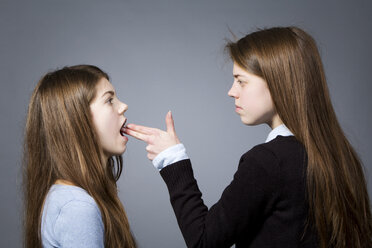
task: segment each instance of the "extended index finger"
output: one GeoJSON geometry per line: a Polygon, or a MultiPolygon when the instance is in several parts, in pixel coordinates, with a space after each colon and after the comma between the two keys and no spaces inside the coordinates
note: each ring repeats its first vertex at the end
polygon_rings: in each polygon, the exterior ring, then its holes
{"type": "Polygon", "coordinates": [[[149,142],[149,138],[151,134],[146,134],[139,132],[135,131],[132,129],[126,128],[125,130],[124,128],[124,133],[129,135],[135,138],[143,141],[147,143],[149,142]]]}
{"type": "Polygon", "coordinates": [[[154,134],[156,133],[155,129],[150,127],[138,125],[136,124],[131,124],[133,123],[126,125],[126,129],[132,130],[143,134],[149,134],[147,135],[154,134]]]}

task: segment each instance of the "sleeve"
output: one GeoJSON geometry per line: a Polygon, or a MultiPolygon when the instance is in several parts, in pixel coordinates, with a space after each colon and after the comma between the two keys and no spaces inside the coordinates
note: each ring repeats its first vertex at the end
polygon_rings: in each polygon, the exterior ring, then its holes
{"type": "Polygon", "coordinates": [[[187,159],[189,158],[187,154],[186,155],[186,150],[183,144],[177,144],[166,149],[160,153],[154,158],[152,162],[155,168],[157,168],[159,171],[170,164],[172,164],[181,160],[187,159]]]}
{"type": "Polygon", "coordinates": [[[57,238],[57,242],[59,243],[59,247],[66,248],[104,248],[104,227],[99,209],[95,204],[82,201],[71,201],[63,207],[55,222],[54,231],[57,238]]]}
{"type": "Polygon", "coordinates": [[[278,177],[278,162],[271,152],[266,154],[260,151],[256,152],[252,150],[241,157],[238,169],[230,185],[226,187],[220,199],[209,209],[205,206],[201,197],[202,195],[194,178],[190,160],[189,159],[180,161],[165,168],[160,172],[167,185],[170,195],[170,200],[183,236],[188,247],[230,247],[243,235],[254,235],[253,232],[258,229],[259,225],[263,223],[266,213],[274,203],[277,196],[274,193],[279,184],[278,177]]]}

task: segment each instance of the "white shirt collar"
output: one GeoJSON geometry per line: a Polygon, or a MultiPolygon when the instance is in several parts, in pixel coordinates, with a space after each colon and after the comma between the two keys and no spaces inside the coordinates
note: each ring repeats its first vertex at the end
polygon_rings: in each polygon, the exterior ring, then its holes
{"type": "Polygon", "coordinates": [[[280,125],[272,130],[269,134],[265,142],[266,143],[276,138],[278,135],[283,136],[294,136],[292,132],[283,124],[280,125]]]}

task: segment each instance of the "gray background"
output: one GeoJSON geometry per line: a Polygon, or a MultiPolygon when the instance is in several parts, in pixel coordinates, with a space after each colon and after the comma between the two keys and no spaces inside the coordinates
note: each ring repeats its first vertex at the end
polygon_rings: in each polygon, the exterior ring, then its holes
{"type": "MultiPolygon", "coordinates": [[[[269,130],[267,126],[248,127],[243,125],[234,111],[234,101],[226,95],[232,81],[232,66],[223,53],[225,38],[231,38],[229,28],[240,37],[246,33],[262,27],[296,25],[305,29],[317,40],[322,56],[334,106],[343,129],[364,162],[370,195],[372,191],[371,118],[371,49],[372,5],[370,0],[346,1],[281,1],[275,0],[185,1],[117,0],[107,1],[89,0],[7,1],[1,0],[0,5],[0,73],[1,77],[0,106],[1,110],[0,189],[0,247],[21,247],[22,222],[21,163],[23,132],[27,106],[31,92],[41,76],[48,71],[67,65],[86,63],[97,65],[108,72],[121,100],[130,105],[127,113],[128,121],[160,128],[165,128],[164,118],[167,111],[172,109],[178,135],[187,148],[206,204],[210,206],[218,200],[223,190],[231,180],[236,169],[240,155],[255,145],[264,141],[269,130]]],[[[123,175],[119,181],[120,197],[124,204],[134,233],[140,247],[185,247],[168,198],[166,187],[158,173],[146,158],[145,144],[131,138],[124,156],[125,168],[123,175]]]]}

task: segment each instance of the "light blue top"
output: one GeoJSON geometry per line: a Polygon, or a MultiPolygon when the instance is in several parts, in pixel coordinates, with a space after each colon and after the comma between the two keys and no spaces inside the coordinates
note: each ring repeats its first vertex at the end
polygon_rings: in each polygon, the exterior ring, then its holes
{"type": "MultiPolygon", "coordinates": [[[[168,148],[160,153],[154,158],[152,162],[153,164],[159,171],[168,165],[189,158],[187,154],[186,155],[186,150],[183,144],[178,144],[168,148]]],[[[279,135],[284,136],[293,136],[293,133],[283,124],[281,124],[270,132],[265,142],[268,142],[274,139],[279,135]]]]}
{"type": "Polygon", "coordinates": [[[104,227],[98,206],[92,197],[83,189],[77,186],[61,185],[53,185],[49,191],[44,204],[43,209],[41,228],[42,243],[43,247],[84,248],[99,248],[104,247],[104,227]]]}

